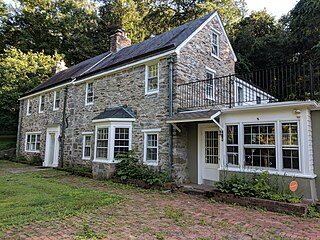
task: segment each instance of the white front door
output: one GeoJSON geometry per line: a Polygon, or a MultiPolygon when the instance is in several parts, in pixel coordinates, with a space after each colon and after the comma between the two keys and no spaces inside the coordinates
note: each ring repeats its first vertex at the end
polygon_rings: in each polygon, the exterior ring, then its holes
{"type": "Polygon", "coordinates": [[[199,152],[198,161],[198,165],[199,169],[198,184],[203,184],[204,180],[219,181],[219,161],[220,157],[219,152],[219,143],[220,139],[219,133],[219,129],[212,124],[208,125],[209,124],[199,125],[199,143],[198,147],[199,152]]]}
{"type": "Polygon", "coordinates": [[[52,167],[56,167],[58,166],[59,148],[59,143],[60,127],[58,126],[56,127],[50,127],[47,129],[46,140],[46,146],[45,157],[44,166],[52,167]]]}

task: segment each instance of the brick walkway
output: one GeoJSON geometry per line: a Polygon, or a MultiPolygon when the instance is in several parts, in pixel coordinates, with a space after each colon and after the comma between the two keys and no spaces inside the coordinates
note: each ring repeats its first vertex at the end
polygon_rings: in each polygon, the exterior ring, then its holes
{"type": "Polygon", "coordinates": [[[88,213],[58,221],[33,223],[22,228],[11,229],[3,233],[3,239],[111,239],[168,239],[172,240],[193,239],[203,240],[212,239],[310,239],[320,239],[320,219],[309,219],[251,209],[214,202],[201,197],[188,195],[181,193],[162,193],[134,188],[123,185],[72,176],[66,176],[59,179],[67,184],[93,188],[99,191],[105,191],[117,194],[125,198],[120,204],[106,207],[99,208],[93,213],[88,213]]]}

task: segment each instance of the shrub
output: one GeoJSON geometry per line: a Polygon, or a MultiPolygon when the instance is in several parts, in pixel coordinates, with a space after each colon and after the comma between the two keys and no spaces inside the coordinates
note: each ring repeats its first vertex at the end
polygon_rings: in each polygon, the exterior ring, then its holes
{"type": "Polygon", "coordinates": [[[67,164],[60,170],[63,170],[69,172],[74,175],[83,176],[92,176],[92,171],[91,167],[85,165],[79,164],[75,164],[69,165],[71,164],[67,164]]]}
{"type": "Polygon", "coordinates": [[[217,190],[224,193],[230,193],[239,196],[250,197],[254,197],[273,200],[286,202],[295,203],[301,202],[301,196],[300,198],[296,196],[290,191],[285,191],[284,187],[281,192],[276,184],[271,185],[270,177],[268,171],[263,171],[261,174],[247,175],[246,174],[242,175],[232,175],[230,179],[226,178],[219,182],[215,183],[217,190]]]}
{"type": "Polygon", "coordinates": [[[159,171],[142,164],[139,160],[133,157],[133,153],[131,151],[127,154],[118,155],[117,158],[122,161],[116,164],[115,177],[120,179],[123,182],[127,182],[131,180],[142,180],[146,185],[151,186],[164,186],[165,183],[172,181],[172,175],[170,171],[164,172],[159,171]]]}
{"type": "Polygon", "coordinates": [[[28,164],[28,165],[41,166],[43,162],[43,159],[39,156],[41,155],[34,155],[29,158],[24,157],[26,156],[20,155],[19,156],[13,157],[11,160],[11,161],[19,163],[28,164]]]}

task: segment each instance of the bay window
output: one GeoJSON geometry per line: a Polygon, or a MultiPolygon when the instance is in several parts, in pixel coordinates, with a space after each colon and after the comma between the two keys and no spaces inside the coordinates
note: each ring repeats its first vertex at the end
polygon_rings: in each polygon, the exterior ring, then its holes
{"type": "Polygon", "coordinates": [[[128,153],[131,148],[131,142],[132,128],[131,123],[117,122],[111,122],[107,123],[97,123],[95,131],[95,149],[94,160],[99,161],[113,162],[118,159],[119,159],[119,155],[128,153]]]}

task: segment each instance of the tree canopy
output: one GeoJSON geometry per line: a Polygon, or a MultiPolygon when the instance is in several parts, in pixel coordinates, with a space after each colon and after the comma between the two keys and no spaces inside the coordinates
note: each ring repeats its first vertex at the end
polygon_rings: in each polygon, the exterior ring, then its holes
{"type": "Polygon", "coordinates": [[[299,60],[319,62],[320,58],[320,0],[300,0],[288,14],[277,20],[265,10],[261,11],[248,13],[245,0],[16,0],[14,6],[5,4],[3,0],[0,0],[0,104],[1,114],[0,125],[6,127],[17,125],[17,106],[19,96],[50,76],[51,68],[62,55],[69,66],[109,50],[109,36],[119,28],[125,29],[133,43],[141,42],[153,35],[159,34],[213,11],[218,11],[224,24],[238,59],[236,66],[237,72],[246,72],[299,60]]]}

